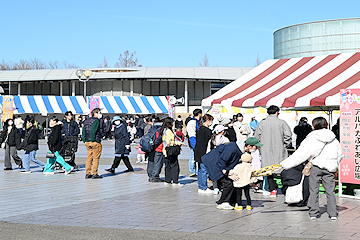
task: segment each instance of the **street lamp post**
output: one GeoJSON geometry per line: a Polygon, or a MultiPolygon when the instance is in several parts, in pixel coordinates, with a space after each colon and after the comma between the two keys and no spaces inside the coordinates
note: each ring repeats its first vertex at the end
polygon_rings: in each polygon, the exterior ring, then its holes
{"type": "Polygon", "coordinates": [[[89,79],[92,75],[92,71],[89,69],[85,70],[80,69],[76,70],[75,74],[79,79],[79,81],[84,82],[84,98],[87,103],[86,90],[86,84],[88,80],[89,82],[89,79]],[[86,79],[83,79],[80,77],[85,76],[86,79]]]}

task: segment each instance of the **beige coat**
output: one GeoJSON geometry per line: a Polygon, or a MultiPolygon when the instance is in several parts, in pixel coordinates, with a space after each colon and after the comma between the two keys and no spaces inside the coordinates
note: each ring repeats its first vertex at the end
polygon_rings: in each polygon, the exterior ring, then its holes
{"type": "Polygon", "coordinates": [[[252,178],[251,176],[252,172],[254,169],[251,164],[251,163],[242,162],[242,163],[236,165],[234,169],[230,170],[229,175],[231,175],[235,174],[240,178],[238,181],[234,181],[233,183],[234,187],[240,188],[245,186],[256,181],[256,178],[254,177],[252,178]]]}
{"type": "Polygon", "coordinates": [[[241,140],[242,141],[246,141],[250,136],[251,130],[248,123],[244,122],[245,121],[239,122],[238,121],[234,123],[234,129],[236,133],[237,141],[241,140]],[[241,129],[242,131],[242,132],[240,131],[241,129]]]}

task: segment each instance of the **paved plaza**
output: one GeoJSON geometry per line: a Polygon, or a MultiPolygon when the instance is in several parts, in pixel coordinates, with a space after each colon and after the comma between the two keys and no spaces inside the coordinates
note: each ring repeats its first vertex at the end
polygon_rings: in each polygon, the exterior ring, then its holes
{"type": "MultiPolygon", "coordinates": [[[[338,198],[339,220],[331,221],[325,212],[318,220],[309,220],[306,207],[287,207],[282,194],[274,200],[259,193],[251,193],[253,211],[216,210],[215,202],[220,195],[201,195],[197,193],[197,182],[189,176],[187,161],[190,154],[187,147],[180,156],[181,177],[180,182],[186,185],[182,188],[164,187],[163,183],[148,183],[145,164],[135,164],[136,152],[134,148],[130,157],[136,171],[132,173],[122,173],[125,169],[123,162],[117,170],[117,174],[113,175],[103,170],[111,165],[114,141],[105,141],[102,158],[100,160],[99,173],[105,177],[101,179],[84,179],[84,167],[86,151],[81,142],[76,162],[81,165],[80,170],[70,174],[43,175],[40,168],[33,166],[31,174],[19,173],[15,165],[13,171],[3,171],[2,161],[0,173],[0,239],[290,239],[294,238],[309,239],[360,239],[360,200],[338,198]]],[[[42,140],[37,155],[40,160],[45,161],[46,143],[42,140]]],[[[326,204],[326,195],[320,195],[321,207],[326,204]]],[[[0,160],[4,159],[4,151],[0,150],[0,160]]]]}

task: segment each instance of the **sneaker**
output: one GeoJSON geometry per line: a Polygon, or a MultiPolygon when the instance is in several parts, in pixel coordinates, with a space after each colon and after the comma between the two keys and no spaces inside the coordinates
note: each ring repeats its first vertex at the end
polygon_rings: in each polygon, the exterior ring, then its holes
{"type": "Polygon", "coordinates": [[[277,190],[273,190],[272,192],[271,190],[270,197],[277,197],[277,190]]]}
{"type": "Polygon", "coordinates": [[[23,168],[23,164],[22,163],[18,165],[18,168],[21,169],[23,168]]]}
{"type": "Polygon", "coordinates": [[[312,220],[314,220],[318,218],[314,216],[313,216],[312,217],[308,217],[312,220]]]}
{"type": "Polygon", "coordinates": [[[197,176],[197,174],[195,173],[193,174],[191,174],[190,177],[196,178],[197,176]]]}
{"type": "Polygon", "coordinates": [[[27,171],[23,169],[24,170],[20,170],[21,173],[31,173],[30,169],[29,171],[27,171]]]}
{"type": "Polygon", "coordinates": [[[236,207],[235,205],[234,210],[238,211],[242,211],[243,210],[243,206],[238,206],[236,203],[236,207]]]}
{"type": "Polygon", "coordinates": [[[271,193],[269,191],[263,190],[263,196],[269,196],[271,193]]]}
{"type": "Polygon", "coordinates": [[[198,189],[198,193],[201,194],[212,194],[213,192],[211,189],[207,188],[206,190],[198,189]]]}
{"type": "Polygon", "coordinates": [[[248,205],[247,207],[246,205],[246,210],[251,211],[252,209],[252,207],[248,205]]]}
{"type": "Polygon", "coordinates": [[[89,179],[93,177],[92,176],[91,174],[86,174],[85,177],[85,179],[89,179]]]}
{"type": "Polygon", "coordinates": [[[136,161],[136,163],[142,163],[142,161],[138,161],[140,160],[136,161]]]}
{"type": "Polygon", "coordinates": [[[146,160],[142,163],[147,164],[149,162],[146,160]]]}
{"type": "Polygon", "coordinates": [[[123,172],[125,173],[130,172],[134,172],[134,169],[128,169],[123,172]]]}
{"type": "Polygon", "coordinates": [[[164,186],[167,187],[171,186],[171,183],[164,182],[164,186]]]}
{"type": "Polygon", "coordinates": [[[159,178],[156,178],[151,181],[153,182],[164,182],[164,180],[159,178]]]}
{"type": "Polygon", "coordinates": [[[44,175],[54,175],[54,172],[43,172],[44,175]]]}
{"type": "Polygon", "coordinates": [[[334,220],[338,220],[338,217],[332,217],[329,219],[334,220]]]}
{"type": "Polygon", "coordinates": [[[115,174],[115,169],[111,168],[107,169],[104,170],[107,171],[111,173],[115,174]]]}
{"type": "Polygon", "coordinates": [[[220,192],[218,188],[215,188],[213,191],[214,196],[215,195],[218,195],[220,192]]]}
{"type": "Polygon", "coordinates": [[[66,170],[64,174],[70,174],[74,169],[74,167],[71,167],[67,172],[66,170]]]}
{"type": "Polygon", "coordinates": [[[103,178],[103,176],[96,174],[94,175],[92,175],[92,179],[99,179],[103,178]]]}
{"type": "Polygon", "coordinates": [[[174,183],[173,182],[172,187],[177,188],[184,187],[184,184],[178,183],[174,183]]]}
{"type": "Polygon", "coordinates": [[[225,202],[217,206],[217,209],[224,210],[232,210],[235,208],[231,206],[228,202],[225,202]]]}
{"type": "Polygon", "coordinates": [[[14,169],[11,168],[4,168],[5,171],[12,170],[14,169]]]}

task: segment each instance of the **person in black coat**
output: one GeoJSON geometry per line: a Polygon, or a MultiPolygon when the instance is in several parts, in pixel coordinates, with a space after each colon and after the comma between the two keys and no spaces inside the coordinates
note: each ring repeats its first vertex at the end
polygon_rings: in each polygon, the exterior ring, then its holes
{"type": "Polygon", "coordinates": [[[7,119],[4,125],[3,130],[0,136],[0,143],[5,147],[5,151],[4,170],[12,170],[11,157],[13,158],[14,162],[18,165],[20,170],[22,167],[22,161],[20,157],[19,157],[17,153],[17,149],[19,149],[21,141],[21,136],[19,130],[15,127],[13,119],[7,119]]]}
{"type": "Polygon", "coordinates": [[[307,119],[306,117],[302,117],[299,122],[299,125],[294,128],[294,132],[297,136],[296,141],[296,150],[300,145],[301,143],[312,130],[312,127],[308,124],[307,119]]]}
{"type": "MultiPolygon", "coordinates": [[[[302,171],[305,165],[306,164],[301,164],[297,166],[287,170],[283,170],[281,173],[281,178],[282,184],[283,186],[281,190],[284,195],[286,195],[286,191],[288,187],[293,186],[300,184],[302,177],[302,171]]],[[[307,204],[307,202],[310,195],[309,188],[309,176],[305,176],[304,178],[303,185],[303,199],[301,202],[294,204],[289,204],[289,206],[299,206],[299,207],[308,205],[307,204]]]]}
{"type": "Polygon", "coordinates": [[[208,174],[206,170],[206,167],[202,164],[201,157],[206,154],[207,148],[209,141],[210,140],[212,135],[212,131],[208,128],[212,124],[213,118],[210,114],[205,114],[202,118],[201,120],[202,124],[199,129],[196,133],[196,143],[194,151],[195,162],[197,162],[198,166],[198,193],[207,193],[212,194],[213,192],[212,190],[208,189],[207,182],[208,174]]]}
{"type": "Polygon", "coordinates": [[[119,165],[121,161],[122,160],[123,160],[125,165],[128,169],[123,172],[133,172],[134,170],[129,160],[128,156],[131,150],[130,146],[131,142],[126,126],[122,123],[122,119],[118,116],[115,116],[112,121],[115,126],[114,134],[115,140],[115,158],[111,167],[111,168],[105,170],[114,174],[115,174],[115,170],[119,165]]]}
{"type": "Polygon", "coordinates": [[[54,167],[55,161],[59,163],[65,170],[65,174],[69,174],[74,168],[74,167],[65,162],[64,158],[60,155],[59,151],[61,150],[62,146],[62,129],[61,122],[59,122],[58,118],[54,116],[50,119],[49,123],[51,130],[48,140],[49,154],[55,154],[51,157],[47,158],[47,163],[43,172],[43,174],[49,175],[54,174],[54,167]]]}
{"type": "Polygon", "coordinates": [[[25,132],[25,137],[21,145],[21,148],[25,150],[25,155],[24,153],[23,161],[24,169],[20,169],[22,173],[31,173],[30,168],[30,161],[31,161],[40,167],[43,168],[45,167],[45,163],[36,158],[36,152],[39,148],[38,147],[39,131],[35,124],[35,122],[34,117],[29,117],[31,118],[28,118],[26,123],[27,127],[26,134],[25,132]]]}

